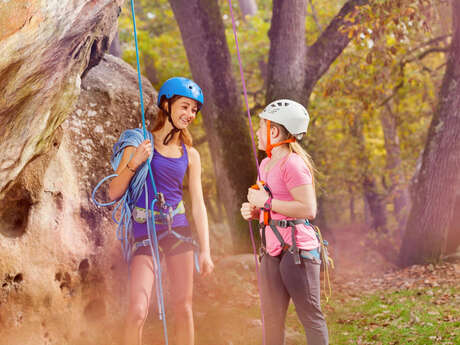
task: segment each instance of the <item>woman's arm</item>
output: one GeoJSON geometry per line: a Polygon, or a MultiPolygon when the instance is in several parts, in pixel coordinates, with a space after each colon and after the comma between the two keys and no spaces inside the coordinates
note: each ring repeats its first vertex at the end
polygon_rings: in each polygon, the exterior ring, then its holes
{"type": "Polygon", "coordinates": [[[121,160],[116,171],[117,176],[109,183],[109,198],[112,200],[118,200],[125,192],[138,167],[146,161],[150,155],[152,150],[151,147],[150,140],[144,140],[138,147],[128,146],[125,149],[121,160]]]}
{"type": "MultiPolygon", "coordinates": [[[[317,208],[315,192],[314,188],[312,184],[300,185],[289,190],[294,200],[290,201],[285,201],[276,199],[272,199],[271,204],[271,209],[276,212],[292,218],[306,218],[310,220],[315,219],[317,208]]],[[[260,183],[259,190],[251,189],[250,187],[248,194],[248,201],[257,207],[263,207],[269,196],[260,183]]]]}
{"type": "Polygon", "coordinates": [[[189,154],[189,185],[192,207],[192,214],[198,234],[201,250],[202,251],[210,252],[209,243],[209,232],[207,214],[202,190],[201,175],[201,163],[198,151],[194,147],[188,148],[189,154]]]}
{"type": "Polygon", "coordinates": [[[292,201],[286,201],[274,199],[272,201],[272,210],[276,212],[284,215],[288,217],[297,218],[304,218],[312,220],[316,217],[317,207],[315,192],[313,185],[309,184],[310,185],[303,185],[293,188],[289,191],[292,196],[294,200],[292,201]]]}
{"type": "Polygon", "coordinates": [[[189,185],[192,207],[192,214],[198,235],[200,246],[200,266],[205,262],[205,267],[202,266],[204,275],[212,271],[213,265],[210,256],[209,233],[208,219],[207,216],[202,189],[201,176],[201,165],[200,156],[197,150],[192,147],[188,147],[189,165],[189,185]]]}

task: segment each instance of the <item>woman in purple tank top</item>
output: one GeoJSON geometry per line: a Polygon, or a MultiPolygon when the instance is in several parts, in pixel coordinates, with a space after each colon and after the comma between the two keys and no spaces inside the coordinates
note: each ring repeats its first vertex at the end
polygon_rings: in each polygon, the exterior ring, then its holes
{"type": "MultiPolygon", "coordinates": [[[[194,344],[194,332],[192,307],[194,258],[193,245],[171,234],[171,230],[185,238],[190,237],[191,233],[182,200],[183,179],[187,171],[193,218],[197,232],[200,247],[199,264],[201,272],[205,276],[212,272],[214,266],[210,255],[208,223],[202,190],[200,154],[192,145],[192,139],[187,127],[195,117],[203,103],[203,95],[199,86],[189,79],[176,77],[165,81],[158,94],[158,105],[160,109],[152,130],[155,151],[151,161],[151,165],[157,191],[162,194],[172,217],[169,222],[164,220],[164,214],[156,202],[155,207],[155,226],[159,240],[160,253],[165,257],[171,291],[168,298],[174,314],[175,326],[175,344],[190,345],[194,344]]],[[[136,246],[130,263],[129,306],[124,335],[124,345],[141,344],[143,326],[147,316],[154,283],[154,268],[149,245],[136,246]]],[[[118,176],[111,181],[108,194],[113,201],[124,194],[136,172],[148,159],[152,151],[152,146],[150,140],[145,140],[138,147],[128,146],[124,151],[123,156],[116,172],[118,176]]],[[[154,195],[153,187],[147,175],[148,200],[146,205],[145,189],[137,201],[133,211],[132,231],[136,244],[143,243],[148,237],[146,222],[147,212],[154,195]]]]}

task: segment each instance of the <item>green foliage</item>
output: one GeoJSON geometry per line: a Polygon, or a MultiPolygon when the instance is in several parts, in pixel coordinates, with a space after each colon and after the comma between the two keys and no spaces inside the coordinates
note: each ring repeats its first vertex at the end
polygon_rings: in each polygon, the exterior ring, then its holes
{"type": "MultiPolygon", "coordinates": [[[[389,107],[396,118],[404,177],[399,183],[407,185],[414,172],[415,166],[425,142],[427,129],[437,101],[437,95],[441,80],[445,56],[443,52],[435,51],[431,54],[423,55],[426,50],[435,47],[446,47],[445,39],[429,44],[433,38],[444,35],[435,24],[431,23],[427,32],[427,18],[435,18],[436,13],[428,13],[426,7],[414,9],[418,2],[400,2],[399,8],[394,1],[380,1],[349,14],[348,20],[355,24],[345,31],[353,40],[316,86],[312,94],[309,110],[313,117],[313,123],[306,143],[315,157],[319,170],[323,172],[321,184],[328,200],[350,199],[350,193],[361,193],[363,176],[367,173],[383,182],[378,185],[382,195],[389,194],[394,181],[389,178],[392,171],[386,168],[387,158],[383,129],[380,118],[389,107]],[[364,140],[364,151],[360,142],[364,140]]],[[[392,199],[388,198],[388,209],[392,199]]]]}
{"type": "MultiPolygon", "coordinates": [[[[173,13],[167,0],[150,1],[146,0],[141,0],[136,2],[135,10],[136,12],[136,23],[138,35],[139,49],[141,53],[141,72],[146,75],[144,60],[149,58],[154,62],[154,66],[157,73],[157,80],[151,80],[153,86],[157,89],[169,78],[176,75],[191,77],[191,74],[187,62],[185,50],[183,46],[178,25],[175,21],[173,13]]],[[[130,3],[127,1],[119,19],[119,28],[120,40],[122,44],[123,55],[123,59],[135,67],[136,63],[132,18],[130,3]]]]}

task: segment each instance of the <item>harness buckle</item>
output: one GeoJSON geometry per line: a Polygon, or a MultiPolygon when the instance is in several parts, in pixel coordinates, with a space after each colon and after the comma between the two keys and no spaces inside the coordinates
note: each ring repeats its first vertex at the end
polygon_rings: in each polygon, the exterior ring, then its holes
{"type": "Polygon", "coordinates": [[[282,250],[283,253],[287,251],[293,252],[291,250],[291,246],[289,244],[285,243],[282,248],[282,250]]]}
{"type": "Polygon", "coordinates": [[[285,219],[281,220],[279,220],[278,223],[279,226],[282,227],[287,227],[288,225],[288,221],[285,219]]]}
{"type": "Polygon", "coordinates": [[[158,192],[158,197],[159,205],[162,209],[166,203],[165,200],[164,194],[162,192],[158,192]]]}

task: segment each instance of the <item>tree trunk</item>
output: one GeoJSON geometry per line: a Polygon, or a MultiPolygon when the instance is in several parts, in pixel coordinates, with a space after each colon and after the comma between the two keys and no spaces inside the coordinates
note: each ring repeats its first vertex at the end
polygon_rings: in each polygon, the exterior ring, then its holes
{"type": "Polygon", "coordinates": [[[240,96],[240,91],[232,74],[230,53],[227,45],[222,17],[216,0],[169,0],[179,26],[193,78],[203,88],[204,96],[203,117],[214,167],[219,198],[225,206],[227,217],[232,230],[234,248],[238,253],[247,250],[249,246],[248,226],[241,216],[239,211],[242,203],[246,198],[248,188],[256,179],[255,163],[252,157],[249,132],[240,96]]]}
{"type": "MultiPolygon", "coordinates": [[[[345,20],[345,16],[357,7],[368,3],[368,0],[351,0],[346,3],[317,40],[311,47],[307,47],[305,33],[305,20],[307,13],[307,2],[298,0],[289,1],[273,0],[273,6],[271,26],[269,33],[270,45],[266,83],[267,87],[266,98],[266,104],[278,98],[289,98],[308,106],[310,95],[317,82],[348,44],[351,39],[340,30],[345,29],[352,24],[345,20]]],[[[326,221],[322,209],[323,201],[318,199],[318,222],[326,228],[326,221]]],[[[315,161],[314,146],[309,151],[315,161]]]]}
{"type": "Polygon", "coordinates": [[[457,191],[460,187],[460,42],[460,1],[452,1],[453,21],[453,35],[450,51],[439,97],[439,103],[431,124],[423,157],[421,169],[412,194],[412,208],[408,220],[399,258],[401,266],[438,261],[446,249],[446,245],[448,229],[453,217],[457,191]]]}
{"type": "Polygon", "coordinates": [[[386,151],[387,155],[386,160],[386,169],[388,173],[391,184],[390,185],[390,194],[391,194],[394,207],[394,213],[400,229],[404,229],[405,224],[407,217],[407,211],[410,205],[410,201],[409,192],[404,180],[404,174],[402,168],[401,152],[397,130],[396,118],[391,108],[391,105],[387,103],[384,110],[381,111],[380,118],[383,130],[386,151]]]}
{"type": "Polygon", "coordinates": [[[256,14],[257,10],[257,4],[255,0],[239,0],[239,3],[240,9],[244,17],[248,15],[250,16],[256,14]]]}
{"type": "Polygon", "coordinates": [[[363,127],[361,115],[359,114],[355,116],[354,123],[351,130],[352,134],[356,139],[361,153],[359,160],[363,166],[363,170],[361,178],[364,196],[372,220],[370,223],[371,227],[376,231],[386,233],[387,231],[387,217],[383,195],[378,191],[378,187],[375,179],[370,170],[370,160],[365,149],[365,140],[363,132],[363,127]]]}
{"type": "Polygon", "coordinates": [[[453,217],[452,217],[448,231],[447,239],[446,254],[450,254],[454,253],[459,250],[460,242],[460,188],[457,192],[457,195],[454,208],[453,217]]]}
{"type": "Polygon", "coordinates": [[[308,99],[305,94],[303,88],[305,77],[306,43],[305,45],[305,23],[307,3],[301,0],[286,1],[280,0],[273,0],[273,11],[271,25],[268,35],[270,39],[270,46],[268,62],[268,72],[266,100],[267,104],[276,99],[287,98],[306,104],[308,99]]]}
{"type": "Polygon", "coordinates": [[[378,192],[377,186],[374,177],[368,173],[363,176],[363,189],[365,198],[367,202],[372,219],[371,225],[372,229],[379,232],[384,233],[388,232],[387,225],[387,216],[385,207],[384,198],[381,193],[378,192]]]}

